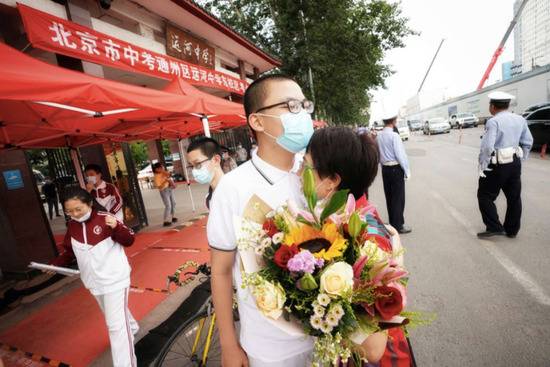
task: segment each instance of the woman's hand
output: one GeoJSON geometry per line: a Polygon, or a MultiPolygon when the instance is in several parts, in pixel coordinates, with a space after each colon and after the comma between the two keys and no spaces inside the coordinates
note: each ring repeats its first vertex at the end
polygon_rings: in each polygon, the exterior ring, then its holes
{"type": "Polygon", "coordinates": [[[111,227],[113,230],[118,224],[118,222],[116,218],[115,217],[111,215],[107,215],[105,218],[105,222],[107,226],[111,227]]]}
{"type": "Polygon", "coordinates": [[[87,183],[86,186],[86,190],[91,193],[91,190],[92,192],[94,188],[94,184],[90,183],[87,183]]]}
{"type": "Polygon", "coordinates": [[[222,347],[222,367],[248,367],[249,365],[247,356],[241,346],[237,344],[231,347],[222,347]]]}
{"type": "Polygon", "coordinates": [[[370,363],[377,363],[383,357],[387,344],[388,336],[386,332],[382,331],[383,332],[378,332],[371,335],[362,343],[359,349],[360,353],[362,357],[367,359],[370,363]]]}

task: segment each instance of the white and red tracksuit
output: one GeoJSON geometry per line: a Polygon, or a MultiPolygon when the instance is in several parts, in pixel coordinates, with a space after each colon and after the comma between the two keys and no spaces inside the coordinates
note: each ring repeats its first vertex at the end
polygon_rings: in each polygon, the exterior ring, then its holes
{"type": "Polygon", "coordinates": [[[95,297],[100,307],[104,313],[109,333],[113,363],[114,367],[133,367],[137,366],[134,350],[134,335],[140,328],[128,309],[128,294],[130,283],[130,273],[131,269],[123,247],[132,245],[134,241],[134,232],[119,221],[114,229],[105,224],[105,217],[111,213],[92,211],[90,218],[82,223],[72,220],[68,224],[68,228],[63,244],[65,251],[51,263],[62,267],[76,258],[80,272],[81,279],[84,285],[95,297]]]}
{"type": "Polygon", "coordinates": [[[97,202],[101,205],[117,218],[117,220],[122,221],[124,220],[123,213],[123,201],[119,191],[115,185],[102,181],[102,183],[93,189],[91,193],[97,202]]]}

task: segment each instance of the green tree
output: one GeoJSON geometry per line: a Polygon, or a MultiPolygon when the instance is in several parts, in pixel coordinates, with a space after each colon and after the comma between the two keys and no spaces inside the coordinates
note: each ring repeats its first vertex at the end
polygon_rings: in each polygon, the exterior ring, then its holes
{"type": "Polygon", "coordinates": [[[262,48],[280,58],[283,63],[280,71],[294,77],[302,86],[307,96],[316,102],[317,118],[324,118],[336,124],[360,123],[367,119],[370,100],[369,91],[384,86],[384,81],[392,72],[390,66],[384,63],[384,55],[390,49],[403,47],[406,36],[416,34],[407,25],[408,19],[402,16],[399,3],[390,3],[384,0],[201,0],[200,4],[262,48]],[[314,94],[310,91],[308,73],[310,68],[313,78],[314,94]]]}
{"type": "Polygon", "coordinates": [[[134,161],[136,165],[139,169],[143,169],[147,165],[149,160],[148,156],[147,147],[145,143],[143,142],[133,142],[135,143],[130,143],[130,148],[134,161]]]}

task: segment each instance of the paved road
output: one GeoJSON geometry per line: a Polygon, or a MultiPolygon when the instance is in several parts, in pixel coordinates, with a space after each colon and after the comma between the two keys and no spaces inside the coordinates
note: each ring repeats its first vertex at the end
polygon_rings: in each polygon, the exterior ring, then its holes
{"type": "MultiPolygon", "coordinates": [[[[402,239],[407,247],[406,264],[412,275],[410,286],[411,309],[435,312],[438,318],[430,326],[417,329],[410,332],[418,366],[550,366],[550,160],[541,160],[538,156],[523,165],[523,205],[522,230],[516,239],[500,238],[490,241],[478,240],[475,234],[484,229],[477,205],[477,155],[482,128],[463,130],[462,144],[458,144],[459,132],[431,137],[418,135],[405,144],[412,166],[412,178],[407,184],[406,222],[413,227],[413,232],[402,239]]],[[[378,177],[371,191],[371,198],[379,207],[383,217],[387,219],[381,177],[378,177]]],[[[499,215],[504,216],[505,204],[504,196],[498,198],[499,215]]]]}

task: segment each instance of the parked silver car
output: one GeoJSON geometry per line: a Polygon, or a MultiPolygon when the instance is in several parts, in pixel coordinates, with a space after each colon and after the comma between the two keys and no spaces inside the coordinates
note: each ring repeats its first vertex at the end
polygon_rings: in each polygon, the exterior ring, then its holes
{"type": "Polygon", "coordinates": [[[437,118],[432,118],[425,122],[424,128],[423,129],[423,133],[426,135],[445,133],[450,133],[451,127],[449,123],[445,119],[440,117],[435,117],[437,118]]]}

